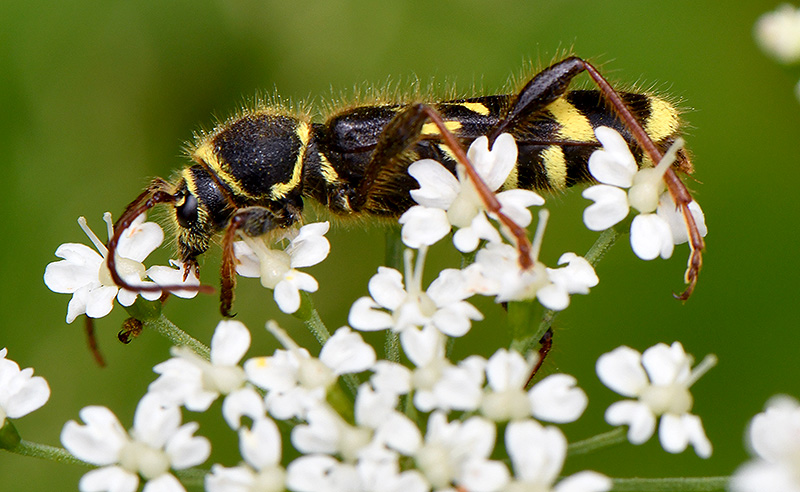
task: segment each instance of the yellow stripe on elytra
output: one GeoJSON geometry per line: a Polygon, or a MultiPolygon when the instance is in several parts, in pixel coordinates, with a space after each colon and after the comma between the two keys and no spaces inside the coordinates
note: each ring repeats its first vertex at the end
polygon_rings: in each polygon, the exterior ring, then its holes
{"type": "Polygon", "coordinates": [[[673,135],[677,132],[679,125],[678,112],[672,105],[662,99],[650,96],[648,98],[650,105],[650,115],[647,119],[644,125],[645,132],[656,142],[673,135]]]}
{"type": "MultiPolygon", "coordinates": [[[[423,135],[436,135],[440,134],[439,129],[435,123],[427,123],[422,126],[421,133],[423,135]]],[[[462,126],[461,122],[457,121],[445,121],[445,126],[447,130],[454,133],[458,131],[462,126]]]]}
{"type": "Polygon", "coordinates": [[[296,134],[301,142],[300,150],[298,148],[297,158],[293,168],[291,179],[286,183],[277,183],[272,186],[270,194],[271,199],[276,200],[283,198],[292,190],[299,185],[302,175],[303,160],[310,136],[310,126],[305,122],[299,122],[296,130],[296,134]]]}
{"type": "Polygon", "coordinates": [[[559,125],[557,133],[558,137],[569,141],[578,142],[595,142],[594,129],[588,119],[574,106],[562,97],[549,104],[546,109],[551,113],[553,117],[559,125]]]}
{"type": "Polygon", "coordinates": [[[323,177],[327,184],[335,184],[339,178],[338,174],[324,154],[321,152],[319,153],[320,161],[320,171],[323,177]]]}
{"type": "Polygon", "coordinates": [[[193,157],[197,162],[202,161],[213,171],[217,178],[230,188],[233,193],[237,195],[242,195],[251,198],[256,198],[241,188],[237,180],[235,180],[227,170],[223,169],[217,157],[211,140],[207,140],[193,151],[193,157]]]}
{"type": "Polygon", "coordinates": [[[483,116],[488,116],[490,112],[488,107],[484,104],[479,102],[462,102],[464,103],[459,103],[461,106],[473,112],[483,116]]]}
{"type": "Polygon", "coordinates": [[[546,172],[548,183],[555,189],[566,189],[567,167],[565,156],[562,148],[556,145],[552,145],[545,148],[541,153],[542,161],[546,172]]]}

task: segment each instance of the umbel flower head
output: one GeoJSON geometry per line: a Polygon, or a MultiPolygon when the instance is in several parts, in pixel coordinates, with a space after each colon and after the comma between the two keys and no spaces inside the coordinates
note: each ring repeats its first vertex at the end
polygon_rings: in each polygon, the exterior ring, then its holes
{"type": "MultiPolygon", "coordinates": [[[[81,313],[93,318],[105,317],[112,309],[115,296],[122,306],[132,306],[139,293],[120,288],[114,282],[106,264],[107,248],[88,226],[84,217],[80,217],[77,222],[98,251],[78,243],[61,244],[54,254],[64,260],[51,263],[45,269],[44,282],[53,292],[73,294],[68,306],[67,323],[72,323],[81,313]]],[[[162,243],[164,235],[160,226],[152,222],[145,222],[145,214],[140,214],[121,236],[117,248],[117,269],[123,279],[133,285],[156,285],[143,279],[148,277],[163,284],[195,286],[199,284],[197,277],[191,274],[184,279],[182,263],[172,261],[174,267],[156,266],[146,269],[141,262],[162,243]]],[[[160,291],[145,291],[140,293],[146,300],[157,300],[161,295],[160,291]]],[[[114,235],[111,216],[108,212],[104,214],[109,239],[114,235]]],[[[196,295],[196,291],[178,291],[171,292],[180,297],[190,298],[196,295]]]]}
{"type": "Polygon", "coordinates": [[[262,285],[274,291],[274,299],[281,311],[291,314],[299,309],[301,300],[299,291],[315,292],[318,288],[318,284],[314,277],[296,269],[316,265],[325,259],[330,251],[330,244],[324,236],[329,229],[329,222],[307,224],[286,238],[291,240],[284,250],[268,248],[263,240],[242,235],[242,240],[234,243],[234,251],[239,263],[236,268],[238,274],[245,277],[260,278],[262,285]]]}
{"type": "Polygon", "coordinates": [[[751,422],[746,435],[748,444],[754,457],[750,462],[746,463],[737,470],[731,480],[730,489],[734,492],[750,492],[775,491],[796,492],[800,491],[800,421],[800,406],[795,399],[785,396],[778,396],[769,401],[765,410],[754,417],[751,422]]]}
{"type": "MultiPolygon", "coordinates": [[[[420,183],[420,188],[409,193],[419,205],[411,208],[399,220],[403,224],[402,237],[406,245],[413,248],[433,244],[449,233],[452,227],[458,228],[453,237],[453,243],[460,252],[474,252],[481,240],[500,242],[501,236],[495,227],[489,222],[485,206],[474,185],[460,163],[457,167],[457,178],[436,160],[424,159],[411,164],[408,172],[420,183]]],[[[518,151],[513,137],[509,134],[502,134],[495,140],[491,151],[488,147],[488,138],[484,136],[474,140],[468,151],[468,158],[491,191],[496,191],[503,185],[516,164],[518,151]]],[[[517,189],[498,192],[496,196],[502,207],[502,211],[523,228],[531,222],[531,215],[527,207],[544,204],[544,199],[533,191],[517,189]]]]}
{"type": "Polygon", "coordinates": [[[694,359],[686,354],[680,342],[674,342],[671,346],[661,343],[649,348],[642,354],[631,348],[623,346],[601,356],[597,362],[597,375],[604,384],[619,394],[638,399],[621,401],[613,404],[606,411],[606,421],[612,425],[629,425],[628,438],[634,444],[643,444],[653,435],[656,425],[656,419],[660,417],[659,437],[664,450],[673,453],[682,452],[691,443],[699,457],[709,458],[713,449],[705,434],[699,417],[690,413],[694,401],[688,389],[717,362],[714,356],[708,356],[696,367],[692,369],[694,359]]]}
{"type": "MultiPolygon", "coordinates": [[[[594,152],[590,157],[588,166],[591,173],[601,184],[590,187],[583,192],[583,196],[594,201],[584,212],[584,222],[589,229],[597,231],[608,229],[627,217],[631,208],[640,211],[631,224],[630,239],[633,252],[642,259],[651,260],[659,256],[666,259],[672,255],[674,245],[689,241],[681,213],[677,208],[663,181],[664,174],[675,161],[676,154],[682,144],[682,139],[677,140],[655,168],[638,169],[627,143],[619,133],[609,127],[598,127],[594,132],[604,148],[594,152]]],[[[689,206],[701,235],[705,236],[707,231],[702,210],[694,200],[689,206]]]]}
{"type": "Polygon", "coordinates": [[[5,423],[6,418],[16,419],[26,415],[43,406],[50,397],[50,387],[44,378],[37,376],[33,377],[33,368],[20,369],[17,363],[7,358],[7,348],[2,348],[0,352],[0,429],[5,423]]]}
{"type": "Polygon", "coordinates": [[[76,457],[99,467],[85,474],[80,480],[79,487],[82,492],[94,491],[131,492],[137,490],[140,478],[146,481],[143,492],[179,492],[185,489],[170,471],[188,468],[203,463],[210,454],[210,443],[205,437],[192,436],[198,428],[197,422],[180,425],[181,415],[179,407],[166,403],[156,394],[149,393],[139,401],[134,418],[134,425],[130,433],[125,431],[117,418],[107,407],[91,406],[83,408],[80,413],[83,424],[73,421],[66,422],[60,438],[64,447],[76,457]]]}

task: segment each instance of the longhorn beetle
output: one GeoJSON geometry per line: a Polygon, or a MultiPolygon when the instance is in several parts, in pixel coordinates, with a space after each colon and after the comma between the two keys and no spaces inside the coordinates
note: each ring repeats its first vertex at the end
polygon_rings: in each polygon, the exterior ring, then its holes
{"type": "MultiPolygon", "coordinates": [[[[108,243],[107,265],[116,285],[133,291],[187,289],[183,286],[135,286],[123,281],[115,266],[115,253],[120,236],[138,215],[160,203],[171,204],[178,227],[177,241],[180,259],[184,262],[184,278],[197,267],[197,256],[207,251],[211,237],[224,230],[221,275],[221,312],[229,317],[235,279],[233,241],[238,233],[256,237],[300,222],[304,197],[315,199],[336,214],[397,217],[414,204],[408,192],[418,186],[406,171],[411,162],[425,158],[436,159],[455,173],[456,161],[464,165],[488,208],[516,237],[521,267],[531,267],[526,232],[501,213],[499,204],[469,163],[463,148],[479,136],[487,135],[491,144],[504,131],[514,135],[519,149],[515,178],[503,187],[557,191],[592,179],[587,170],[588,156],[600,146],[593,133],[597,126],[613,127],[626,139],[641,167],[658,163],[680,130],[678,113],[668,102],[652,95],[616,91],[590,62],[571,56],[537,73],[516,95],[490,95],[432,103],[408,103],[368,105],[342,110],[321,123],[269,107],[248,111],[199,136],[190,154],[194,164],[186,167],[172,183],[157,177],[123,212],[108,243]],[[600,90],[567,90],[572,79],[585,70],[600,90]]],[[[676,298],[687,299],[694,290],[702,263],[703,239],[688,206],[693,199],[675,171],[690,173],[694,170],[686,153],[681,151],[675,164],[664,176],[666,187],[683,215],[691,250],[685,277],[687,288],[676,298]]]]}

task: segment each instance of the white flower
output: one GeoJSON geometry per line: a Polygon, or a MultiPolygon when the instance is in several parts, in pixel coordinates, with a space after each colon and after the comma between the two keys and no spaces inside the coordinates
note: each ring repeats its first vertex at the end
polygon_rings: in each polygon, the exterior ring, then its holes
{"type": "MultiPolygon", "coordinates": [[[[48,264],[44,276],[45,283],[53,292],[74,294],[68,306],[67,322],[71,323],[78,315],[83,314],[93,318],[99,318],[108,314],[112,308],[115,295],[123,306],[131,306],[135,300],[138,293],[132,291],[120,290],[113,281],[106,265],[107,248],[88,227],[85,218],[79,217],[78,223],[94,245],[98,252],[82,244],[68,243],[60,245],[55,254],[64,260],[48,264]]],[[[158,224],[146,221],[143,213],[134,220],[131,225],[120,238],[117,249],[117,269],[122,278],[132,284],[149,284],[141,281],[146,277],[145,267],[141,262],[163,242],[163,232],[158,224]]],[[[108,212],[103,216],[107,224],[109,239],[113,236],[111,216],[108,212]]],[[[156,300],[161,296],[161,292],[143,292],[142,296],[149,300],[156,300]]]]}
{"type": "Polygon", "coordinates": [[[269,419],[260,419],[255,421],[251,429],[244,428],[239,431],[239,442],[240,452],[246,463],[235,467],[228,468],[215,464],[205,479],[205,487],[208,492],[281,492],[285,490],[286,472],[280,465],[281,455],[281,439],[279,430],[273,421],[269,419]]]}
{"type": "Polygon", "coordinates": [[[274,299],[281,311],[291,314],[299,309],[301,300],[299,291],[315,292],[318,288],[318,284],[314,277],[296,269],[316,265],[326,258],[330,250],[330,244],[324,235],[329,229],[329,222],[305,224],[291,240],[285,250],[271,249],[267,247],[263,240],[242,235],[243,241],[234,242],[234,253],[239,263],[236,269],[240,276],[259,278],[263,286],[274,291],[274,299]]]}
{"type": "Polygon", "coordinates": [[[787,64],[794,63],[800,60],[800,10],[789,4],[782,4],[776,10],[763,14],[755,24],[754,33],[756,40],[765,52],[782,63],[787,64]]]}
{"type": "Polygon", "coordinates": [[[448,422],[444,412],[436,411],[430,415],[424,442],[413,454],[416,465],[435,490],[441,490],[454,488],[468,490],[472,492],[491,492],[502,489],[509,480],[509,472],[505,465],[498,461],[488,459],[495,445],[496,427],[491,421],[478,417],[471,417],[463,421],[448,422]]]}
{"type": "Polygon", "coordinates": [[[369,369],[376,361],[374,349],[363,341],[360,334],[351,332],[347,327],[339,328],[324,345],[319,358],[312,357],[307,350],[298,346],[274,321],[269,321],[266,326],[288,350],[276,350],[273,356],[252,358],[245,362],[244,369],[249,381],[267,391],[265,399],[266,406],[271,415],[282,420],[294,417],[304,418],[308,411],[324,401],[328,388],[336,382],[338,376],[349,373],[357,373],[369,369]]]}
{"type": "Polygon", "coordinates": [[[341,456],[345,461],[352,462],[359,458],[373,446],[387,447],[405,454],[419,447],[419,435],[414,423],[406,416],[396,410],[398,399],[396,395],[376,392],[367,383],[360,385],[355,404],[355,425],[350,425],[328,405],[324,404],[311,409],[307,414],[308,425],[298,425],[292,431],[292,442],[296,449],[306,454],[321,453],[341,456]]]}
{"type": "MultiPolygon", "coordinates": [[[[409,193],[420,205],[413,207],[400,218],[403,242],[409,247],[416,248],[433,244],[450,232],[452,226],[459,228],[453,238],[454,245],[462,252],[475,251],[481,239],[499,243],[501,236],[488,220],[484,203],[462,165],[457,165],[457,177],[435,160],[425,159],[411,164],[408,171],[420,184],[420,188],[409,193]]],[[[488,149],[488,140],[485,136],[474,140],[468,152],[468,158],[488,187],[493,193],[503,185],[516,164],[517,158],[517,146],[511,134],[503,134],[496,139],[492,149],[488,149]]],[[[502,212],[522,227],[526,227],[532,219],[527,207],[544,204],[544,199],[533,191],[516,189],[497,193],[496,198],[500,202],[502,212]]]]}
{"type": "Polygon", "coordinates": [[[392,268],[380,267],[369,283],[369,290],[372,297],[362,297],[353,304],[349,317],[349,322],[354,328],[366,331],[380,330],[390,328],[395,332],[400,333],[401,342],[405,347],[407,334],[422,327],[433,326],[446,336],[459,337],[467,333],[471,326],[471,320],[480,320],[484,318],[477,309],[464,300],[472,295],[466,287],[466,282],[462,272],[454,269],[444,269],[426,290],[422,290],[422,274],[427,247],[422,247],[418,253],[416,266],[413,265],[413,250],[405,250],[405,286],[403,274],[392,268]]]}
{"type": "Polygon", "coordinates": [[[659,436],[663,448],[670,453],[682,452],[691,443],[699,457],[707,458],[711,455],[712,446],[705,434],[699,417],[690,413],[693,405],[693,399],[689,389],[702,375],[716,363],[716,357],[709,355],[692,371],[693,358],[685,353],[680,342],[674,342],[671,346],[661,343],[649,348],[642,354],[631,348],[623,346],[603,355],[598,359],[596,367],[599,379],[612,390],[624,396],[637,398],[637,400],[625,400],[611,404],[604,415],[610,425],[629,425],[628,438],[633,444],[642,444],[653,435],[656,425],[656,418],[660,417],[659,436]]]}
{"type": "Polygon", "coordinates": [[[543,492],[602,492],[610,490],[613,484],[608,477],[592,471],[583,471],[565,478],[556,483],[563,466],[567,451],[567,440],[559,429],[552,427],[544,427],[532,419],[508,423],[506,428],[505,437],[506,446],[516,477],[505,487],[504,492],[526,492],[530,491],[543,492]]]}
{"type": "Polygon", "coordinates": [[[794,492],[800,491],[800,429],[800,406],[795,399],[785,396],[771,398],[765,411],[756,415],[751,422],[747,434],[748,443],[755,458],[738,469],[731,478],[730,489],[734,492],[758,492],[767,490],[771,491],[794,492]]]}
{"type": "MultiPolygon", "coordinates": [[[[596,202],[584,210],[584,221],[588,229],[598,231],[608,229],[626,218],[632,206],[640,212],[632,221],[630,242],[634,253],[642,259],[651,260],[659,256],[666,259],[672,255],[674,245],[686,242],[688,237],[681,212],[676,206],[663,181],[663,175],[675,161],[676,154],[682,143],[681,138],[676,141],[655,168],[638,169],[627,143],[619,133],[607,127],[598,127],[595,131],[597,138],[603,145],[603,149],[595,151],[590,157],[588,166],[591,173],[601,184],[590,187],[583,192],[583,196],[596,202]]],[[[701,235],[705,236],[707,232],[702,211],[695,201],[688,204],[701,235]]]]}
{"type": "Polygon", "coordinates": [[[210,453],[210,444],[206,438],[193,436],[198,427],[197,422],[180,425],[181,417],[179,408],[172,405],[165,405],[157,395],[147,394],[138,404],[134,418],[134,425],[130,433],[126,432],[114,414],[105,407],[91,406],[81,409],[80,416],[85,424],[70,421],[65,424],[61,434],[61,441],[65,448],[76,457],[99,467],[87,473],[81,478],[79,487],[82,492],[132,492],[137,490],[140,477],[146,481],[143,492],[184,491],[183,485],[168,471],[184,469],[204,463],[210,453]]]}
{"type": "MultiPolygon", "coordinates": [[[[222,320],[217,327],[211,341],[210,361],[206,361],[186,346],[172,347],[171,352],[174,357],[154,367],[154,371],[161,375],[149,387],[149,392],[158,393],[166,400],[176,405],[182,405],[192,411],[205,411],[221,395],[231,395],[242,390],[246,379],[245,371],[238,364],[249,348],[251,339],[249,330],[241,322],[232,320],[222,320]]],[[[228,411],[225,416],[232,428],[238,428],[239,416],[228,411]]],[[[250,415],[253,419],[259,415],[250,415]]]]}
{"type": "Polygon", "coordinates": [[[531,366],[518,352],[500,349],[488,361],[486,368],[488,387],[481,404],[481,411],[487,417],[496,421],[518,420],[531,416],[544,420],[557,423],[565,423],[575,421],[581,416],[587,405],[588,399],[585,393],[577,387],[575,378],[565,374],[554,374],[543,379],[532,387],[528,392],[524,388],[531,373],[531,366]]]}
{"type": "Polygon", "coordinates": [[[306,455],[294,460],[287,468],[287,488],[297,492],[429,492],[430,486],[417,470],[400,471],[396,453],[374,446],[357,463],[342,463],[328,455],[306,455]]]}
{"type": "Polygon", "coordinates": [[[505,243],[492,243],[478,251],[475,263],[465,269],[469,289],[477,293],[496,296],[496,303],[537,298],[542,305],[551,310],[562,310],[569,306],[570,294],[588,294],[590,288],[595,286],[599,281],[592,266],[584,258],[572,253],[565,253],[559,259],[559,265],[567,264],[567,266],[555,269],[548,268],[538,260],[538,252],[541,246],[544,229],[548,216],[547,210],[541,210],[539,222],[533,242],[531,254],[532,267],[523,270],[519,264],[519,253],[517,249],[505,243]]]}
{"type": "Polygon", "coordinates": [[[16,419],[26,415],[43,406],[49,398],[50,392],[48,384],[44,378],[37,376],[32,376],[33,368],[20,369],[18,364],[12,360],[6,358],[8,348],[2,348],[0,352],[0,427],[4,426],[6,418],[16,419]]]}
{"type": "Polygon", "coordinates": [[[479,407],[483,392],[484,372],[486,361],[482,357],[474,355],[467,358],[454,365],[445,356],[445,336],[431,326],[418,330],[410,330],[405,333],[403,348],[407,357],[416,367],[411,373],[409,383],[414,392],[413,403],[422,412],[428,412],[435,409],[469,411],[475,410],[479,407]]]}

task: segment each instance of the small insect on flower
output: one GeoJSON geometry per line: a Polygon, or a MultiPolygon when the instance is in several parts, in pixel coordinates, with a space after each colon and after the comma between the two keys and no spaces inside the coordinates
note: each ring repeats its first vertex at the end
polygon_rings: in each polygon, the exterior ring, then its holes
{"type": "MultiPolygon", "coordinates": [[[[237,262],[233,245],[238,238],[253,238],[279,232],[301,222],[305,198],[314,199],[337,215],[398,218],[420,198],[427,206],[450,200],[447,221],[460,227],[455,239],[460,250],[470,250],[489,233],[482,209],[503,225],[503,230],[516,244],[522,270],[534,267],[524,225],[530,216],[525,207],[542,201],[534,194],[514,190],[561,190],[592,179],[587,169],[588,158],[600,145],[593,132],[602,123],[624,134],[625,144],[634,152],[637,166],[658,162],[680,133],[678,111],[663,99],[650,95],[615,91],[590,63],[571,56],[539,72],[515,94],[479,96],[443,101],[397,101],[335,110],[323,123],[312,122],[312,116],[269,105],[248,110],[199,135],[190,151],[192,162],[171,182],[158,178],[124,210],[108,243],[107,267],[115,284],[132,292],[176,291],[178,285],[136,286],[121,272],[116,253],[124,230],[142,213],[159,204],[169,204],[177,232],[177,246],[185,278],[195,272],[198,257],[207,250],[213,237],[222,232],[221,312],[230,315],[237,262]],[[585,71],[600,90],[568,90],[571,80],[585,71]],[[505,161],[505,176],[501,181],[493,174],[481,174],[485,159],[505,161]],[[433,196],[425,176],[449,182],[447,196],[433,196]],[[409,175],[410,163],[428,159],[437,160],[450,176],[417,165],[409,175]],[[506,140],[515,139],[519,151],[514,159],[507,159],[506,140]],[[468,157],[463,148],[480,139],[480,148],[468,157]],[[462,191],[454,188],[457,175],[462,191]]],[[[689,208],[692,198],[676,173],[693,171],[687,155],[681,151],[662,178],[682,218],[692,251],[685,279],[689,285],[682,298],[688,297],[697,281],[704,242],[689,208]]],[[[287,302],[276,287],[278,304],[287,302]]],[[[312,284],[291,284],[300,290],[312,284]]]]}

